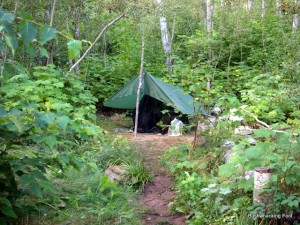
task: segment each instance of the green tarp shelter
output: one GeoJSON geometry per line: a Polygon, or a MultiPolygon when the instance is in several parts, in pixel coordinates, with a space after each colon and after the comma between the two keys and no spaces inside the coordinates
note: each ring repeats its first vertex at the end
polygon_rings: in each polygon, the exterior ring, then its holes
{"type": "MultiPolygon", "coordinates": [[[[195,105],[196,100],[190,95],[186,93],[180,88],[166,83],[156,78],[147,72],[143,70],[143,79],[140,97],[141,101],[145,95],[149,96],[170,106],[179,111],[183,114],[192,115],[195,113],[195,105]]],[[[137,92],[139,80],[139,75],[137,75],[120,90],[104,103],[104,106],[108,107],[124,109],[135,109],[136,106],[137,92]]],[[[200,108],[201,113],[206,114],[206,111],[202,108],[200,108]]]]}

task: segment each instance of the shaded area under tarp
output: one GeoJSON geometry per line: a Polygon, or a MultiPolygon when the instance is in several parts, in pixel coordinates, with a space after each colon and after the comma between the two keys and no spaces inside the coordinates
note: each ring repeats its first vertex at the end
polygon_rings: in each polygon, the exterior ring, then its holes
{"type": "MultiPolygon", "coordinates": [[[[179,113],[174,112],[174,111],[171,107],[167,107],[164,103],[153,98],[149,96],[145,95],[141,101],[140,104],[139,108],[138,127],[138,132],[141,133],[163,133],[163,134],[168,132],[168,128],[166,127],[164,128],[158,125],[156,125],[160,122],[164,125],[170,125],[171,122],[175,117],[180,119],[183,123],[187,124],[189,123],[188,118],[187,116],[179,113]],[[169,111],[163,114],[162,111],[164,110],[168,110],[169,111]]],[[[133,122],[135,125],[135,112],[133,112],[133,122]]]]}

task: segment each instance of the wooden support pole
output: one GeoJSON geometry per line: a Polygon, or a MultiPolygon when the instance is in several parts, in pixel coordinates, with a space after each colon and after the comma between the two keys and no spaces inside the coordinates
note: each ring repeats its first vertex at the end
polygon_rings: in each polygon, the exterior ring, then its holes
{"type": "Polygon", "coordinates": [[[141,58],[141,62],[139,78],[139,82],[137,91],[136,108],[135,125],[134,132],[135,138],[137,135],[138,124],[139,108],[140,94],[142,86],[143,77],[143,73],[144,57],[144,36],[142,33],[142,43],[141,58]]]}

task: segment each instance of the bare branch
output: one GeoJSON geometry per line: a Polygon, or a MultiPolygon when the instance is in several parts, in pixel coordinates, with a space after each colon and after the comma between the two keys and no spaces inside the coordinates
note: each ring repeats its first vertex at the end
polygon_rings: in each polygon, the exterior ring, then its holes
{"type": "Polygon", "coordinates": [[[70,74],[73,69],[76,68],[76,67],[86,56],[94,46],[97,42],[102,36],[107,29],[116,22],[122,18],[125,14],[123,14],[121,15],[116,18],[111,22],[105,26],[95,40],[92,44],[80,58],[76,63],[74,63],[68,72],[67,75],[70,74]]]}
{"type": "Polygon", "coordinates": [[[266,123],[260,120],[252,113],[244,109],[242,110],[254,118],[257,122],[261,124],[267,128],[271,127],[266,123]]]}

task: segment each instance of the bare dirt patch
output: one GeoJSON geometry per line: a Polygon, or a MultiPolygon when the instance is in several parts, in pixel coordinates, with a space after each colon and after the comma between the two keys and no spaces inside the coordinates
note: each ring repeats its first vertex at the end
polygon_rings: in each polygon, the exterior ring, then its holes
{"type": "Polygon", "coordinates": [[[179,146],[185,144],[191,144],[193,140],[193,137],[188,135],[175,137],[171,137],[167,135],[149,134],[138,134],[137,137],[134,137],[134,134],[126,134],[128,141],[138,148],[141,152],[144,157],[144,162],[146,167],[151,172],[153,176],[162,175],[169,175],[165,169],[161,165],[159,161],[164,152],[168,149],[175,146],[179,146]]]}
{"type": "Polygon", "coordinates": [[[165,150],[171,147],[183,144],[191,144],[193,139],[192,136],[171,137],[166,135],[144,134],[140,134],[136,137],[132,134],[125,134],[129,141],[131,143],[141,151],[144,156],[144,162],[146,167],[151,171],[153,178],[152,182],[146,185],[142,193],[139,198],[139,202],[145,207],[146,211],[143,215],[144,220],[146,224],[152,225],[167,224],[182,225],[186,224],[184,215],[171,215],[169,209],[170,203],[176,194],[173,188],[173,183],[172,178],[165,168],[161,166],[159,161],[165,150]]]}

